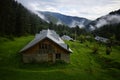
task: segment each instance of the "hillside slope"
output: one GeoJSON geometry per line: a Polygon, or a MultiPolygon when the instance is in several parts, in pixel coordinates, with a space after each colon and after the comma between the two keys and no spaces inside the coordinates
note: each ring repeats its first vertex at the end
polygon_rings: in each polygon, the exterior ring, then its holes
{"type": "Polygon", "coordinates": [[[105,15],[100,17],[95,20],[90,22],[87,26],[88,30],[94,30],[98,28],[102,27],[106,25],[112,25],[120,23],[120,8],[119,10],[113,11],[105,15]]]}
{"type": "Polygon", "coordinates": [[[70,64],[60,63],[52,64],[46,63],[38,64],[34,63],[28,64],[23,64],[21,60],[21,56],[18,52],[22,47],[26,45],[29,41],[33,39],[33,36],[29,36],[27,37],[23,37],[17,38],[13,41],[11,41],[5,38],[0,38],[0,78],[2,80],[120,80],[120,67],[119,69],[120,63],[120,47],[118,46],[114,46],[112,51],[111,55],[105,55],[105,46],[103,45],[99,46],[99,54],[92,54],[91,52],[91,48],[97,43],[95,42],[87,42],[83,43],[66,41],[67,45],[68,43],[70,47],[73,51],[73,52],[71,55],[71,62],[70,64]],[[88,45],[90,46],[85,46],[88,45]]]}
{"type": "Polygon", "coordinates": [[[92,21],[85,18],[79,17],[77,17],[69,16],[58,13],[45,11],[37,11],[45,17],[45,21],[46,20],[49,22],[51,22],[58,25],[59,24],[61,24],[66,25],[70,27],[74,27],[78,25],[80,27],[84,27],[90,22],[92,21]]]}
{"type": "Polygon", "coordinates": [[[97,35],[102,36],[108,38],[110,38],[114,36],[116,40],[120,41],[120,33],[119,35],[120,31],[120,9],[116,11],[114,11],[110,13],[106,16],[100,18],[96,21],[94,22],[97,22],[93,24],[96,25],[97,28],[95,29],[93,33],[97,35]]]}
{"type": "Polygon", "coordinates": [[[27,9],[21,4],[19,3],[15,0],[0,0],[0,36],[21,36],[30,34],[34,34],[41,30],[42,29],[47,27],[48,29],[48,23],[44,21],[37,15],[27,9]]]}

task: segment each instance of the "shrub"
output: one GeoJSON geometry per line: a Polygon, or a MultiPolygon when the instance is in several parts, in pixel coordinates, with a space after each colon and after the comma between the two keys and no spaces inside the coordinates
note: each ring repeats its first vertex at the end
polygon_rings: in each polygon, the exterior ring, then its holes
{"type": "Polygon", "coordinates": [[[54,63],[59,64],[66,64],[66,62],[62,60],[58,60],[54,63]]]}
{"type": "Polygon", "coordinates": [[[106,47],[106,54],[109,55],[110,55],[110,54],[112,50],[112,48],[110,47],[106,47]]]}
{"type": "Polygon", "coordinates": [[[95,44],[92,49],[92,53],[94,54],[98,54],[99,47],[97,47],[99,46],[95,44]]]}

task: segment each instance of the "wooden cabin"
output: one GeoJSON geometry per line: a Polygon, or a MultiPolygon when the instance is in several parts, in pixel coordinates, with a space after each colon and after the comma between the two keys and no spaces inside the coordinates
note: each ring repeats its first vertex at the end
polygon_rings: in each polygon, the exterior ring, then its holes
{"type": "Polygon", "coordinates": [[[73,37],[72,39],[71,37],[67,35],[63,35],[61,38],[64,40],[73,41],[73,37]]]}
{"type": "Polygon", "coordinates": [[[95,40],[101,42],[106,43],[110,40],[108,39],[103,37],[97,36],[96,35],[95,40]]]}
{"type": "Polygon", "coordinates": [[[22,59],[24,63],[39,62],[56,62],[57,60],[61,60],[67,62],[65,63],[69,63],[70,61],[70,54],[72,51],[68,46],[68,45],[64,43],[64,42],[55,31],[51,30],[47,29],[49,30],[43,30],[39,32],[41,33],[37,34],[36,34],[35,38],[23,48],[20,52],[22,55],[22,59]]]}

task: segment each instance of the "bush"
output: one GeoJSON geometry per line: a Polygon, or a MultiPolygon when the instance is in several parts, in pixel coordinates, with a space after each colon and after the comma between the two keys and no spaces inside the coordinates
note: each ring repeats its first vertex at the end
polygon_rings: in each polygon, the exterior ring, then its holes
{"type": "Polygon", "coordinates": [[[106,54],[109,55],[110,55],[110,54],[112,50],[112,48],[110,47],[106,47],[106,54]]]}
{"type": "Polygon", "coordinates": [[[55,64],[66,64],[66,62],[62,60],[56,60],[55,64]]]}
{"type": "Polygon", "coordinates": [[[6,37],[12,41],[14,41],[14,36],[11,35],[6,37]]]}
{"type": "Polygon", "coordinates": [[[0,37],[0,42],[10,41],[9,40],[9,39],[4,37],[0,37]]]}
{"type": "Polygon", "coordinates": [[[92,49],[92,53],[94,54],[98,54],[99,47],[97,47],[99,46],[95,44],[92,49]]]}

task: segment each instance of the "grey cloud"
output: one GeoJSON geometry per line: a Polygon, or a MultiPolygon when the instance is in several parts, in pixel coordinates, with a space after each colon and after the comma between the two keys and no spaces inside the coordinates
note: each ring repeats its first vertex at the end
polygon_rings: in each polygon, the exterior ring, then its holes
{"type": "Polygon", "coordinates": [[[118,9],[119,8],[120,0],[16,0],[21,3],[27,8],[32,11],[36,13],[36,10],[45,11],[59,12],[63,14],[75,16],[84,17],[91,19],[94,19],[98,17],[106,14],[111,11],[115,9],[118,9]],[[82,12],[86,13],[88,14],[82,14],[82,12]]]}
{"type": "Polygon", "coordinates": [[[97,22],[96,27],[98,27],[98,28],[105,25],[110,24],[120,23],[120,15],[108,15],[104,17],[97,22]]]}

